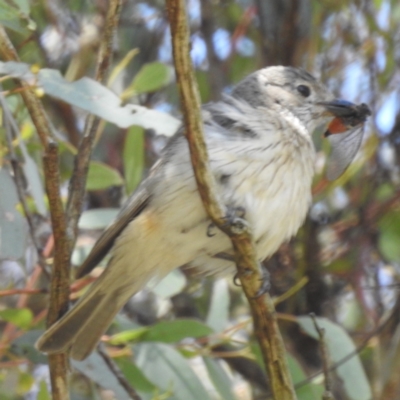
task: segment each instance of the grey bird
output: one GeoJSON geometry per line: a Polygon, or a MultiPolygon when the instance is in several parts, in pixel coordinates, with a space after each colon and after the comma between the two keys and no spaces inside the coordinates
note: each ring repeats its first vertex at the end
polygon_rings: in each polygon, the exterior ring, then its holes
{"type": "MultiPolygon", "coordinates": [[[[314,173],[315,151],[311,135],[317,127],[354,112],[353,104],[336,100],[330,92],[306,71],[289,67],[276,66],[263,69],[251,74],[236,86],[230,95],[225,95],[220,101],[203,106],[203,121],[211,168],[217,182],[220,196],[226,207],[243,209],[253,234],[258,259],[262,261],[273,254],[281,244],[296,233],[304,220],[311,202],[311,186],[314,173]]],[[[149,176],[129,198],[117,217],[103,233],[78,272],[78,278],[91,270],[111,251],[111,257],[103,273],[71,310],[45,332],[35,346],[44,353],[54,353],[69,350],[72,358],[82,360],[92,352],[100,338],[118,312],[133,294],[142,289],[151,278],[161,278],[174,269],[182,266],[195,267],[207,274],[220,274],[234,271],[234,263],[229,259],[232,252],[230,240],[224,233],[216,230],[213,236],[206,234],[211,222],[202,205],[191,166],[188,145],[181,128],[169,142],[149,176]]]]}

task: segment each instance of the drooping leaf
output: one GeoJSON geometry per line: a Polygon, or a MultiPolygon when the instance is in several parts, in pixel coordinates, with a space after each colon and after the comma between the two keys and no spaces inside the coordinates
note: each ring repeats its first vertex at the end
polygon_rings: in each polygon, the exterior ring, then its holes
{"type": "Polygon", "coordinates": [[[125,357],[120,357],[114,360],[116,362],[126,378],[137,391],[142,392],[153,392],[158,388],[154,384],[149,381],[131,358],[125,357]]]}
{"type": "Polygon", "coordinates": [[[0,230],[1,234],[0,247],[0,259],[19,259],[24,255],[28,232],[27,225],[25,220],[20,213],[16,210],[16,206],[19,201],[15,185],[8,171],[4,168],[0,168],[0,186],[1,190],[0,201],[0,230]]]}
{"type": "Polygon", "coordinates": [[[106,228],[117,215],[120,209],[116,208],[102,208],[100,209],[94,209],[88,210],[83,212],[80,218],[78,223],[79,229],[89,229],[87,230],[96,229],[102,229],[106,228]]]}
{"type": "Polygon", "coordinates": [[[115,345],[127,344],[127,343],[136,341],[141,340],[142,337],[147,333],[150,328],[146,327],[140,327],[140,328],[125,330],[121,332],[114,334],[109,341],[110,344],[115,345]]]}
{"type": "MultiPolygon", "coordinates": [[[[372,392],[363,367],[357,354],[345,362],[337,367],[337,373],[342,380],[349,399],[354,400],[372,400],[372,392]]],[[[340,326],[332,322],[325,318],[317,318],[317,325],[325,330],[325,339],[330,357],[331,363],[337,363],[347,356],[356,352],[356,347],[346,331],[340,326]]],[[[299,324],[309,335],[318,340],[319,336],[310,317],[306,316],[297,318],[299,324]]]]}
{"type": "Polygon", "coordinates": [[[118,333],[112,336],[110,343],[115,344],[120,344],[138,340],[142,341],[147,341],[169,343],[175,343],[189,337],[196,338],[206,336],[214,332],[213,330],[201,322],[196,320],[184,319],[177,319],[172,321],[163,321],[149,327],[143,327],[129,330],[118,333]]]}
{"type": "Polygon", "coordinates": [[[27,152],[24,152],[24,160],[23,167],[24,173],[29,185],[29,190],[35,202],[37,210],[41,215],[45,216],[47,213],[47,211],[44,199],[44,190],[43,185],[37,165],[33,159],[29,156],[27,152]]]}
{"type": "Polygon", "coordinates": [[[21,34],[27,33],[26,24],[21,17],[21,11],[16,7],[11,6],[3,0],[0,0],[0,24],[12,30],[21,34]]]}
{"type": "Polygon", "coordinates": [[[400,262],[400,212],[397,210],[390,210],[383,216],[379,222],[379,237],[378,242],[379,248],[382,253],[388,260],[396,262],[400,262]]]}
{"type": "Polygon", "coordinates": [[[89,170],[87,179],[86,188],[88,190],[99,190],[108,188],[112,186],[119,186],[123,185],[123,180],[119,172],[116,170],[103,163],[95,161],[92,161],[89,166],[89,170]]]}
{"type": "Polygon", "coordinates": [[[119,399],[130,399],[131,397],[115,375],[116,374],[111,373],[109,368],[102,357],[97,353],[97,352],[93,352],[89,357],[82,361],[71,360],[72,366],[78,370],[84,375],[102,387],[113,391],[116,398],[119,399]]]}
{"type": "Polygon", "coordinates": [[[221,399],[228,400],[234,400],[235,397],[232,391],[233,382],[231,380],[228,376],[226,372],[222,367],[219,361],[209,357],[203,357],[204,362],[207,369],[208,374],[216,389],[220,395],[221,399]]]}
{"type": "Polygon", "coordinates": [[[34,329],[36,330],[30,330],[26,332],[21,336],[17,337],[13,342],[13,344],[10,350],[12,353],[29,360],[30,361],[35,364],[47,364],[47,356],[36,349],[34,345],[39,337],[43,334],[44,330],[34,329]]]}
{"type": "Polygon", "coordinates": [[[188,337],[199,338],[213,333],[212,329],[200,321],[189,319],[178,319],[171,321],[163,321],[151,326],[141,339],[144,341],[157,341],[167,343],[175,343],[188,337]]]}
{"type": "Polygon", "coordinates": [[[206,319],[207,325],[213,328],[215,332],[221,332],[226,328],[228,320],[230,300],[228,287],[226,279],[220,279],[214,282],[213,287],[210,305],[206,319]]]}
{"type": "Polygon", "coordinates": [[[163,112],[132,104],[122,105],[120,98],[112,91],[99,83],[89,78],[85,77],[73,82],[69,82],[63,78],[58,70],[48,69],[42,69],[36,74],[30,71],[30,67],[28,64],[12,62],[0,62],[0,74],[5,74],[22,79],[31,84],[35,84],[42,88],[47,95],[57,98],[91,113],[122,128],[127,128],[133,125],[138,125],[148,129],[154,129],[158,134],[162,134],[166,136],[172,136],[181,124],[179,120],[170,115],[163,112]]]}
{"type": "Polygon", "coordinates": [[[129,128],[126,134],[123,153],[124,168],[125,184],[127,193],[132,193],[142,179],[144,164],[144,131],[141,127],[133,126],[129,128]]]}
{"type": "Polygon", "coordinates": [[[168,399],[179,400],[209,400],[210,397],[202,383],[185,358],[171,346],[160,343],[141,343],[134,346],[134,350],[137,365],[148,379],[169,395],[168,399]]]}
{"type": "Polygon", "coordinates": [[[151,92],[157,91],[170,82],[171,71],[168,66],[160,62],[153,62],[144,65],[135,76],[130,87],[126,90],[132,90],[136,94],[151,92]]]}
{"type": "MultiPolygon", "coordinates": [[[[312,382],[308,382],[296,389],[296,394],[299,400],[318,400],[322,399],[322,395],[324,391],[324,388],[322,384],[315,384],[312,382]]],[[[307,378],[305,374],[297,360],[289,354],[287,354],[288,365],[289,369],[294,385],[307,380],[307,378]]]]}
{"type": "Polygon", "coordinates": [[[46,382],[43,380],[42,379],[39,383],[39,390],[36,399],[39,400],[51,400],[51,399],[47,386],[46,382]]]}

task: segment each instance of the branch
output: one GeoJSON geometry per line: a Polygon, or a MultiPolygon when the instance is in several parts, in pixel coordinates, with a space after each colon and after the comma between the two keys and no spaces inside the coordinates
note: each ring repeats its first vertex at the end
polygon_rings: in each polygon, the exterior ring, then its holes
{"type": "MultiPolygon", "coordinates": [[[[49,306],[47,318],[47,326],[49,327],[54,323],[68,310],[69,300],[70,247],[70,243],[66,234],[66,222],[65,215],[60,195],[59,161],[58,156],[58,145],[54,142],[49,142],[43,160],[46,177],[45,183],[48,199],[54,239],[54,264],[52,273],[50,289],[49,306]]],[[[68,389],[68,356],[64,353],[49,355],[49,365],[51,373],[52,394],[54,400],[63,400],[69,398],[68,389]]]]}
{"type": "MultiPolygon", "coordinates": [[[[50,293],[50,304],[48,320],[48,324],[52,323],[68,309],[69,290],[69,270],[70,246],[66,235],[65,224],[65,216],[63,211],[59,188],[58,159],[57,147],[53,139],[52,129],[42,104],[28,84],[22,81],[17,81],[24,89],[21,94],[34,124],[45,152],[44,160],[45,164],[44,172],[46,192],[48,197],[55,240],[55,256],[50,293]]],[[[49,355],[49,362],[51,374],[52,394],[54,400],[69,400],[67,380],[68,372],[68,360],[65,354],[49,355]]],[[[4,29],[0,25],[0,52],[6,61],[20,61],[17,54],[4,29]]]]}
{"type": "Polygon", "coordinates": [[[225,207],[221,203],[217,193],[215,180],[209,166],[208,155],[203,134],[200,110],[200,98],[190,58],[189,31],[187,24],[185,0],[167,0],[167,12],[171,27],[172,39],[175,67],[179,86],[187,138],[189,146],[193,168],[199,192],[206,210],[213,222],[230,237],[234,251],[239,277],[251,308],[255,330],[255,334],[259,342],[270,381],[273,397],[282,400],[290,400],[296,398],[291,378],[287,367],[286,354],[282,338],[278,328],[274,307],[270,295],[257,296],[261,279],[258,263],[250,231],[245,221],[240,218],[230,218],[225,207]]]}
{"type": "MultiPolygon", "coordinates": [[[[86,121],[82,140],[75,158],[75,163],[69,186],[69,195],[67,203],[66,212],[68,224],[68,233],[73,244],[77,235],[77,231],[78,221],[81,215],[87,177],[92,150],[97,130],[101,119],[92,115],[88,115],[86,121]]],[[[103,36],[100,45],[97,62],[95,76],[95,80],[101,83],[106,84],[108,72],[112,57],[112,46],[116,28],[118,24],[122,4],[122,0],[110,0],[103,36]]]]}

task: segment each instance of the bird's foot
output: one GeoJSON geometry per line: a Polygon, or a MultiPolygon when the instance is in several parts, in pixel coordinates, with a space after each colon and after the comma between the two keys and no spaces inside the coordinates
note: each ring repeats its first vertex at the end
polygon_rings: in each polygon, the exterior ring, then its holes
{"type": "Polygon", "coordinates": [[[249,226],[247,222],[244,218],[246,213],[245,208],[241,206],[234,207],[229,205],[227,208],[227,214],[225,217],[225,226],[229,226],[232,232],[236,234],[240,234],[247,230],[249,226]]]}
{"type": "Polygon", "coordinates": [[[261,280],[261,284],[255,296],[255,298],[257,298],[263,295],[269,291],[271,287],[270,278],[270,274],[268,270],[264,267],[261,267],[262,272],[260,282],[261,280]]]}
{"type": "MultiPolygon", "coordinates": [[[[232,229],[234,233],[239,234],[248,228],[248,223],[244,219],[245,214],[246,212],[244,208],[240,206],[236,207],[228,206],[227,209],[227,214],[225,218],[224,226],[228,227],[228,226],[232,229]]],[[[207,228],[207,237],[212,237],[216,235],[215,228],[216,230],[216,226],[212,221],[207,228]]]]}

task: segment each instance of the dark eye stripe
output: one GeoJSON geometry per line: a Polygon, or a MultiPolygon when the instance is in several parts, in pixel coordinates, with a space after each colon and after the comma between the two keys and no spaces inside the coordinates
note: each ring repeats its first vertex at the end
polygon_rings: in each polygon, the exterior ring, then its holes
{"type": "Polygon", "coordinates": [[[297,88],[298,92],[304,97],[309,97],[311,93],[311,91],[309,87],[305,85],[301,85],[297,86],[297,88]]]}

